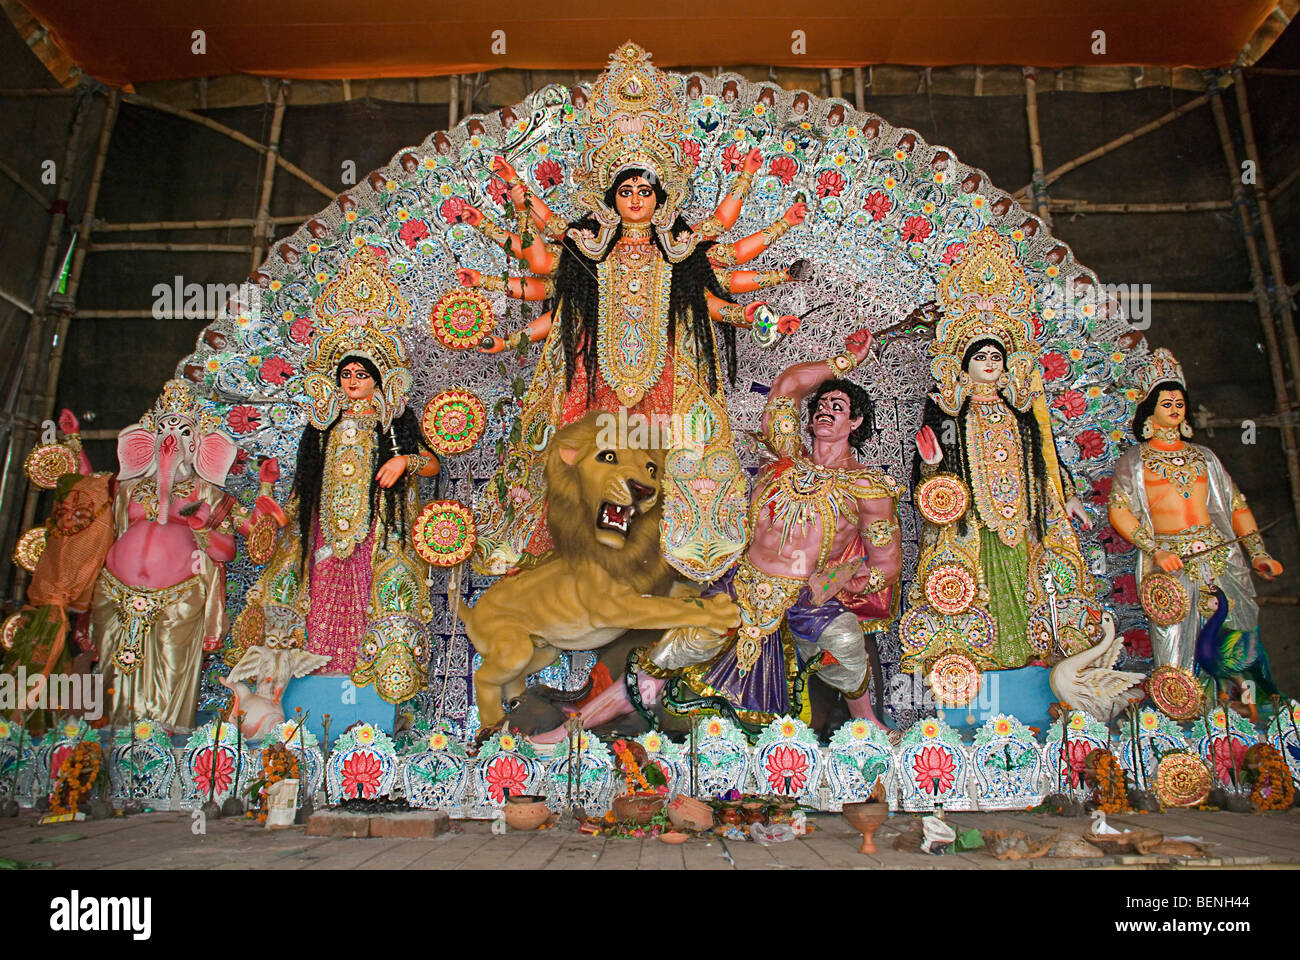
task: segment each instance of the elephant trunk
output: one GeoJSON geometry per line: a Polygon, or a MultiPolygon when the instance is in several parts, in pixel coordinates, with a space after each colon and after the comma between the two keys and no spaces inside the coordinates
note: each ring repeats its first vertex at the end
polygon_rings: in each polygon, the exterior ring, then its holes
{"type": "Polygon", "coordinates": [[[158,507],[157,522],[164,525],[169,521],[171,491],[179,452],[177,438],[170,432],[162,437],[159,445],[157,479],[158,507]]]}

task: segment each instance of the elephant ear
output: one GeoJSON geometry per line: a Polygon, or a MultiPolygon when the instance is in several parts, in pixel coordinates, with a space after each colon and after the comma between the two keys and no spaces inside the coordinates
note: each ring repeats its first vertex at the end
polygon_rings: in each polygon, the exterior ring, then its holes
{"type": "Polygon", "coordinates": [[[238,452],[237,446],[233,440],[220,431],[215,431],[204,435],[200,438],[195,456],[194,469],[199,476],[213,485],[220,486],[224,483],[238,452]]]}
{"type": "Polygon", "coordinates": [[[157,437],[154,432],[138,424],[134,424],[122,430],[118,435],[119,480],[132,479],[143,475],[156,465],[157,437]]]}
{"type": "Polygon", "coordinates": [[[247,649],[243,656],[232,669],[226,679],[231,682],[245,680],[256,677],[260,671],[263,657],[268,655],[269,651],[265,647],[255,646],[247,649]]]}

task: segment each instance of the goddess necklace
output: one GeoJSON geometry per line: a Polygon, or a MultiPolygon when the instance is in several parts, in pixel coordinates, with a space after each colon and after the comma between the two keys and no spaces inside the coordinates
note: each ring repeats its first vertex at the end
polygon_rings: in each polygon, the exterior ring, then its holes
{"type": "MultiPolygon", "coordinates": [[[[1207,477],[1204,455],[1194,446],[1184,444],[1175,449],[1164,449],[1151,442],[1141,444],[1141,456],[1144,469],[1165,482],[1172,484],[1183,499],[1190,499],[1197,482],[1207,477]]],[[[1161,431],[1156,431],[1159,439],[1168,442],[1167,438],[1160,435],[1161,431]]],[[[1175,428],[1173,439],[1177,439],[1175,428]]]]}

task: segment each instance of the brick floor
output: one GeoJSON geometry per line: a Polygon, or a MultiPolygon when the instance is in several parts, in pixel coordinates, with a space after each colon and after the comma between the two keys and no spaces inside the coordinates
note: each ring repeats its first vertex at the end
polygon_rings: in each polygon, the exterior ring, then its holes
{"type": "MultiPolygon", "coordinates": [[[[658,841],[593,837],[562,830],[492,834],[486,821],[452,821],[451,830],[433,839],[307,837],[304,826],[271,832],[249,821],[214,821],[199,835],[189,812],[156,813],[110,820],[39,826],[32,811],[0,823],[0,857],[51,863],[54,868],[113,869],[396,869],[721,869],[1036,869],[1085,866],[1126,869],[1166,869],[1172,866],[1300,867],[1300,808],[1270,815],[1191,811],[1110,817],[1112,826],[1158,831],[1169,837],[1188,835],[1215,843],[1206,858],[1181,860],[1161,856],[1105,855],[1092,860],[1041,859],[1027,862],[998,862],[984,851],[931,856],[894,850],[894,839],[917,820],[909,814],[894,815],[877,833],[877,855],[859,855],[859,837],[838,815],[824,814],[810,818],[817,829],[806,837],[766,847],[752,842],[696,838],[675,847],[658,841]],[[70,834],[78,839],[48,842],[70,834]]],[[[956,829],[1021,829],[1035,839],[1062,830],[1085,833],[1089,821],[1020,813],[953,813],[948,820],[956,829]]]]}

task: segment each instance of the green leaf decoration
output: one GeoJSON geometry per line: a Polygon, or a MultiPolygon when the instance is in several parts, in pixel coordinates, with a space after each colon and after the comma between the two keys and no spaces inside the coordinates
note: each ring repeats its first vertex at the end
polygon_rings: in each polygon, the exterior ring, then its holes
{"type": "Polygon", "coordinates": [[[887,769],[889,762],[889,758],[884,756],[876,756],[878,757],[869,758],[863,762],[860,771],[864,781],[871,783],[881,776],[887,769]]]}

